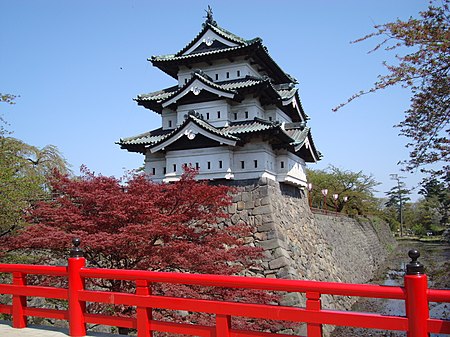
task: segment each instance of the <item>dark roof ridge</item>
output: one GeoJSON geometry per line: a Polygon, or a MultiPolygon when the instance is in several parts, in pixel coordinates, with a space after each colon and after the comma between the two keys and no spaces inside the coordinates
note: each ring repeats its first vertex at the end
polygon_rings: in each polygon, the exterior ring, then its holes
{"type": "Polygon", "coordinates": [[[202,28],[200,32],[184,47],[176,53],[172,55],[176,57],[180,56],[192,47],[201,36],[209,29],[210,29],[216,33],[220,36],[230,41],[230,42],[234,42],[240,45],[247,45],[252,43],[259,39],[258,37],[250,40],[247,40],[236,35],[221,27],[220,28],[214,20],[214,24],[213,24],[207,20],[202,24],[202,28]]]}

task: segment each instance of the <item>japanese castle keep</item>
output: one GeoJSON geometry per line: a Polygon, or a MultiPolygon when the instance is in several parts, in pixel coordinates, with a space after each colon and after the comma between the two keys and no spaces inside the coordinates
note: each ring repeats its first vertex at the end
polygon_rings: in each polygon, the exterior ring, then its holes
{"type": "Polygon", "coordinates": [[[161,115],[163,127],[135,136],[121,139],[119,143],[122,149],[145,154],[145,171],[157,182],[169,182],[179,179],[185,165],[189,165],[199,170],[198,179],[217,180],[245,180],[266,177],[271,180],[300,187],[306,186],[305,163],[319,161],[320,155],[315,146],[307,123],[308,117],[303,110],[294,78],[283,71],[271,57],[260,38],[245,40],[218,26],[209,10],[202,29],[193,40],[175,54],[150,57],[152,64],[176,80],[176,85],[156,92],[138,95],[135,100],[140,105],[161,115]]]}
{"type": "MultiPolygon", "coordinates": [[[[393,243],[388,226],[374,225],[368,219],[364,221],[347,218],[313,214],[309,207],[305,192],[306,181],[305,165],[320,160],[320,154],[314,144],[299,97],[295,79],[284,72],[269,55],[260,38],[245,40],[218,26],[209,10],[202,29],[195,38],[176,54],[151,57],[152,64],[177,80],[176,86],[137,96],[136,103],[161,115],[163,127],[118,141],[122,149],[145,154],[145,170],[157,182],[170,182],[178,179],[183,172],[183,165],[190,165],[199,170],[198,178],[239,185],[227,212],[231,215],[227,221],[232,224],[247,223],[253,227],[252,235],[243,239],[247,244],[262,247],[264,254],[261,267],[249,268],[245,275],[273,278],[303,279],[363,283],[370,279],[378,264],[387,254],[387,246],[393,243]]],[[[350,308],[353,298],[323,298],[324,306],[335,301],[338,307],[350,308]]],[[[282,304],[304,303],[305,299],[291,293],[285,297],[282,304]]]]}

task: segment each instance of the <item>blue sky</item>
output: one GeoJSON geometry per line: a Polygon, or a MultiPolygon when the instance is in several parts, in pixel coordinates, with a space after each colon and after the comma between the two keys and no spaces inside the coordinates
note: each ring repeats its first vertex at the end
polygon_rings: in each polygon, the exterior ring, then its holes
{"type": "Polygon", "coordinates": [[[309,116],[315,143],[324,156],[318,164],[310,165],[314,169],[322,169],[331,164],[343,169],[371,174],[381,183],[377,195],[381,196],[395,184],[388,174],[397,173],[403,176],[408,187],[416,186],[421,180],[420,174],[401,173],[397,162],[407,158],[406,139],[398,136],[398,130],[392,126],[401,121],[409,102],[409,90],[397,88],[362,97],[337,112],[330,110],[359,90],[369,88],[379,74],[385,74],[381,61],[393,58],[384,52],[366,53],[376,45],[377,39],[355,44],[349,42],[372,32],[374,25],[415,16],[429,4],[424,0],[367,1],[355,0],[327,1],[279,0],[175,1],[107,0],[49,1],[1,0],[0,5],[0,30],[2,34],[0,57],[0,92],[21,95],[14,106],[0,105],[0,112],[8,121],[15,137],[36,146],[57,145],[76,173],[82,164],[99,174],[121,176],[125,169],[133,169],[142,165],[144,156],[122,150],[114,143],[122,137],[132,136],[161,126],[159,115],[138,106],[132,99],[138,94],[155,91],[176,84],[172,78],[152,66],[146,59],[153,55],[176,53],[200,31],[208,3],[213,9],[214,17],[220,26],[244,38],[261,37],[273,59],[288,73],[297,78],[303,107],[309,116]]]}

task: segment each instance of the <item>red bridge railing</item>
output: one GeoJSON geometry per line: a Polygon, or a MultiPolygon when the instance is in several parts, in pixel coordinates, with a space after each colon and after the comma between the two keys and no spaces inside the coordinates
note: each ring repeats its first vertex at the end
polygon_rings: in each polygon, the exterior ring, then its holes
{"type": "Polygon", "coordinates": [[[433,290],[427,288],[427,277],[423,271],[423,267],[417,260],[420,254],[413,250],[408,253],[412,260],[408,265],[403,287],[293,280],[272,279],[230,276],[172,273],[135,270],[121,270],[86,268],[84,258],[78,246],[80,241],[74,240],[75,247],[71,252],[67,267],[17,264],[0,264],[0,273],[12,273],[12,284],[0,284],[0,293],[12,295],[12,305],[0,305],[0,313],[12,315],[13,328],[24,328],[27,324],[27,317],[40,317],[67,320],[69,324],[69,334],[73,337],[86,336],[86,323],[125,327],[137,329],[138,337],[150,337],[154,331],[200,336],[217,337],[243,336],[282,337],[287,335],[253,331],[234,330],[231,325],[231,317],[242,317],[306,323],[308,337],[322,337],[322,324],[357,327],[373,329],[407,331],[408,337],[424,337],[432,333],[450,334],[450,321],[429,318],[429,302],[450,302],[450,290],[433,290]],[[256,289],[270,291],[297,292],[306,294],[306,308],[272,305],[240,303],[151,295],[151,287],[152,283],[164,283],[218,287],[256,289]],[[321,309],[321,298],[323,294],[405,300],[406,317],[380,315],[376,314],[321,309]],[[215,326],[206,326],[159,321],[152,318],[153,309],[181,310],[206,313],[215,315],[215,326]],[[135,294],[112,292],[85,290],[85,280],[90,278],[135,281],[136,289],[135,294]],[[137,307],[135,317],[120,317],[86,313],[86,302],[94,302],[137,307]],[[29,274],[67,277],[68,288],[27,285],[27,278],[29,274]],[[27,297],[39,297],[68,300],[68,310],[61,310],[27,307],[27,297]]]}

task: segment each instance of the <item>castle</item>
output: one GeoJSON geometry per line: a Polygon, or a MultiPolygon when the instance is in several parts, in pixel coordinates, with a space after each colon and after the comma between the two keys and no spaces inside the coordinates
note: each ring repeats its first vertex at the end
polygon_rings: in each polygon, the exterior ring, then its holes
{"type": "Polygon", "coordinates": [[[183,172],[183,166],[187,165],[198,169],[198,179],[215,180],[242,180],[266,178],[282,183],[302,187],[306,186],[305,164],[319,160],[321,155],[315,146],[307,123],[308,117],[303,110],[296,86],[297,81],[281,69],[271,57],[260,38],[245,40],[218,26],[209,9],[201,30],[193,40],[175,54],[151,57],[148,61],[178,81],[176,85],[156,92],[138,95],[135,100],[140,105],[161,115],[162,127],[136,136],[121,139],[118,143],[122,149],[145,154],[145,171],[157,182],[177,181],[183,172]]]}

